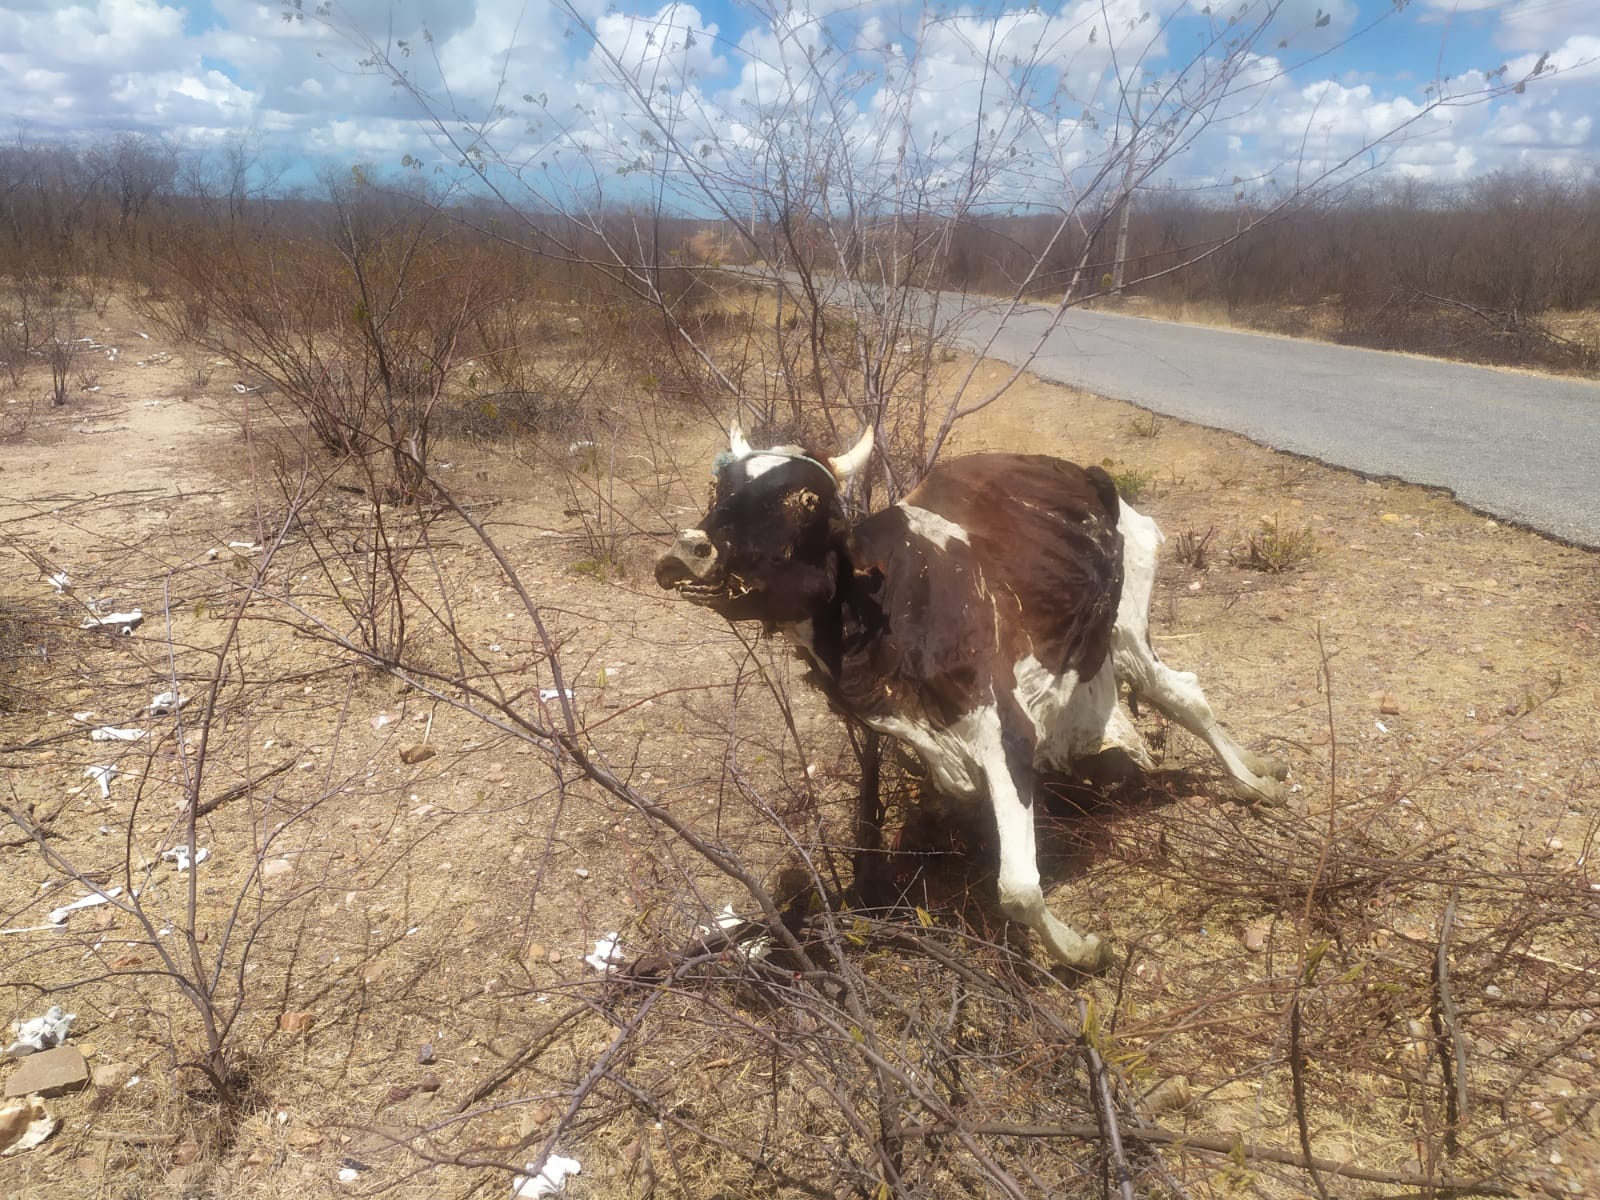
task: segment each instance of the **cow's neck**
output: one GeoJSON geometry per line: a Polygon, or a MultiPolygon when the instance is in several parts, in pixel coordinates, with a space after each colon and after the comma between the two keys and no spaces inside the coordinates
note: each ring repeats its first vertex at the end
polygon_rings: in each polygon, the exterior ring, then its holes
{"type": "Polygon", "coordinates": [[[848,556],[841,547],[830,548],[830,574],[833,584],[830,594],[816,604],[810,617],[801,621],[781,624],[778,628],[805,660],[827,680],[834,683],[838,681],[842,669],[845,592],[853,573],[848,556]]]}

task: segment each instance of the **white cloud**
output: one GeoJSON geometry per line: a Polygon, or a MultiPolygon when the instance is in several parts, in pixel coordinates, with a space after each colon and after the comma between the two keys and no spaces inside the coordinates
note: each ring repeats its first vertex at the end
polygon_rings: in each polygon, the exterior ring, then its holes
{"type": "MultiPolygon", "coordinates": [[[[1593,163],[1600,155],[1600,5],[1566,0],[1429,0],[1389,18],[1371,49],[1420,34],[1410,64],[1441,64],[1440,26],[1448,55],[1488,67],[1509,54],[1507,84],[1549,52],[1548,70],[1521,94],[1422,114],[1433,98],[1394,66],[1398,56],[1341,45],[1374,10],[1353,0],[1285,0],[1251,47],[1226,45],[1269,11],[1257,0],[1201,17],[1195,0],[1090,0],[935,8],[906,0],[774,0],[768,13],[674,0],[576,0],[579,21],[545,0],[338,0],[334,22],[287,21],[275,0],[213,0],[214,26],[203,30],[176,0],[13,0],[0,11],[0,93],[20,131],[35,138],[92,137],[123,129],[162,133],[183,145],[206,146],[253,129],[276,154],[388,163],[427,150],[430,133],[409,90],[357,64],[368,46],[384,51],[451,130],[481,123],[509,161],[539,163],[559,145],[592,155],[604,181],[639,152],[666,161],[640,135],[650,124],[613,73],[618,64],[667,115],[681,144],[710,170],[773,170],[835,147],[828,170],[871,190],[910,184],[947,189],[977,153],[987,199],[1014,197],[1026,188],[1053,202],[1132,124],[1124,84],[1157,85],[1137,100],[1147,136],[1164,129],[1187,154],[1172,164],[1168,177],[1206,183],[1328,165],[1405,125],[1403,139],[1365,165],[1448,178],[1532,160],[1593,163]]],[[[1471,71],[1449,83],[1457,96],[1486,82],[1471,71]]]]}

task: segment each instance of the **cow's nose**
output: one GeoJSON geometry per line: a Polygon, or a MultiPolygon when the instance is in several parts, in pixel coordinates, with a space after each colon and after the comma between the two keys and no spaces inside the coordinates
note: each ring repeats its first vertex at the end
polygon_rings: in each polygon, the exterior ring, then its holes
{"type": "Polygon", "coordinates": [[[717,564],[717,549],[703,530],[687,528],[678,534],[673,546],[657,563],[655,573],[659,586],[669,588],[686,581],[702,581],[715,571],[717,564]]]}

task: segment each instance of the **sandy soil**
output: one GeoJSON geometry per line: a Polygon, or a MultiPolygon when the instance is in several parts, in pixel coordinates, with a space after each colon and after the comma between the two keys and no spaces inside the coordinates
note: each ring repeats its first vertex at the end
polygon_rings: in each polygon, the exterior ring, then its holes
{"type": "MultiPolygon", "coordinates": [[[[85,894],[84,876],[138,890],[149,925],[114,904],[72,915],[66,928],[0,936],[0,1022],[31,1017],[56,1002],[81,1015],[74,1039],[96,1073],[90,1088],[49,1102],[63,1128],[48,1144],[0,1163],[5,1196],[346,1194],[337,1173],[408,1196],[462,1192],[484,1172],[431,1166],[393,1148],[426,1127],[426,1156],[450,1158],[453,1114],[505,1063],[524,1063],[516,1106],[479,1118],[473,1135],[512,1147],[551,1127],[603,1038],[560,1029],[526,1057],[536,1019],[597,987],[582,959],[600,937],[668,908],[694,920],[742,897],[665,847],[661,829],[552,771],[527,743],[383,675],[333,659],[317,627],[255,610],[229,643],[236,585],[252,578],[327,622],[360,583],[358,557],[321,563],[280,529],[295,459],[261,407],[227,375],[115,316],[95,338],[121,350],[98,384],[0,446],[0,528],[10,701],[0,717],[9,804],[46,833],[43,845],[0,828],[0,925],[41,927],[47,908],[85,894]],[[250,1103],[225,1134],[203,1123],[195,1018],[172,989],[163,945],[243,999],[234,1033],[250,1103]],[[205,862],[190,911],[189,877],[159,855],[185,839],[185,789],[217,803],[198,824],[205,862]],[[216,679],[217,715],[201,752],[198,720],[143,712],[151,695],[176,685],[198,704],[216,679]],[[79,631],[91,597],[146,613],[128,639],[79,631]],[[148,729],[142,743],[91,743],[86,731],[99,723],[148,729]],[[84,769],[116,763],[107,798],[84,769]],[[73,576],[70,594],[48,586],[56,569],[73,576]]],[[[1298,789],[1289,819],[1320,829],[1348,818],[1390,872],[1359,899],[1362,945],[1395,963],[1429,962],[1448,888],[1395,867],[1455,856],[1490,877],[1533,873],[1582,919],[1594,919],[1589,853],[1597,823],[1600,582],[1594,557],[1469,513],[1438,493],[1363,479],[1031,380],[962,431],[956,449],[1027,449],[1108,464],[1143,487],[1138,501],[1172,540],[1208,538],[1202,563],[1167,557],[1151,626],[1162,657],[1199,675],[1221,719],[1246,743],[1287,757],[1298,789]],[[1308,537],[1315,553],[1283,575],[1246,570],[1229,558],[1266,520],[1308,537]]],[[[837,726],[778,651],[752,653],[718,621],[670,602],[649,581],[655,534],[701,503],[698,473],[667,486],[605,567],[568,475],[490,444],[446,446],[441,476],[476,506],[542,606],[581,720],[620,774],[710,831],[729,821],[731,713],[752,775],[803,759],[831,802],[847,794],[851,760],[837,726]],[[760,678],[795,696],[797,754],[760,678]]],[[[1100,816],[1097,852],[1051,894],[1055,909],[1136,949],[1136,969],[1089,989],[1129,1013],[1124,1035],[1164,1078],[1183,1073],[1203,1099],[1188,1115],[1189,1131],[1287,1131],[1207,1038],[1196,1012],[1242,1012],[1240,998],[1294,957],[1297,893],[1267,849],[1259,892],[1206,892],[1205,846],[1277,846],[1289,835],[1225,802],[1201,746],[1144,718],[1184,794],[1100,816]]],[[[1578,1195],[1600,1191],[1588,1061],[1597,951],[1564,915],[1490,950],[1464,928],[1459,968],[1478,1107],[1501,1088],[1520,1112],[1478,1155],[1515,1155],[1520,1186],[1578,1195]],[[1509,1045],[1526,1032],[1565,1049],[1532,1068],[1509,1045]]],[[[514,593],[469,533],[443,520],[413,564],[456,598],[456,630],[507,693],[558,721],[550,663],[514,593]]],[[[1378,1062],[1330,1093],[1318,1151],[1334,1158],[1403,1167],[1413,1151],[1392,1136],[1405,1092],[1378,1062]]],[[[569,1196],[644,1194],[630,1168],[658,1134],[590,1128],[573,1147],[586,1163],[569,1196]]],[[[361,498],[330,490],[306,516],[352,531],[368,518],[361,498]]],[[[685,421],[666,430],[683,462],[705,461],[712,431],[685,421]]],[[[445,669],[456,650],[416,620],[410,650],[445,669]]],[[[1522,902],[1478,888],[1470,919],[1486,923],[1522,902]]],[[[745,848],[775,873],[786,857],[776,840],[745,848]]],[[[711,1045],[681,1060],[708,1071],[711,1045]]]]}

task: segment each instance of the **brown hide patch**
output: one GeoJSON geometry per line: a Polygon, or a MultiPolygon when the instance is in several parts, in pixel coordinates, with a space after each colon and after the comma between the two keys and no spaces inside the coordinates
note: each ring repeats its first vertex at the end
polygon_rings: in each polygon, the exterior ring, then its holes
{"type": "Polygon", "coordinates": [[[986,454],[957,458],[931,474],[905,501],[935,513],[965,529],[989,589],[1012,600],[1005,614],[1018,621],[1023,639],[1016,656],[1031,651],[1047,669],[1059,674],[1072,669],[1085,678],[1095,673],[1107,658],[1122,585],[1121,539],[1116,527],[1115,492],[1108,479],[1058,459],[1032,455],[986,454]]]}
{"type": "Polygon", "coordinates": [[[1080,467],[1047,457],[994,454],[955,459],[933,472],[905,501],[959,525],[969,541],[950,539],[942,549],[913,531],[902,508],[886,509],[856,526],[848,545],[855,574],[841,586],[842,661],[836,675],[841,700],[861,716],[900,714],[946,727],[987,700],[992,689],[1005,694],[1014,686],[1013,664],[1030,652],[1051,672],[1093,675],[1106,660],[1121,589],[1120,537],[1106,501],[1115,497],[1080,467]]]}

